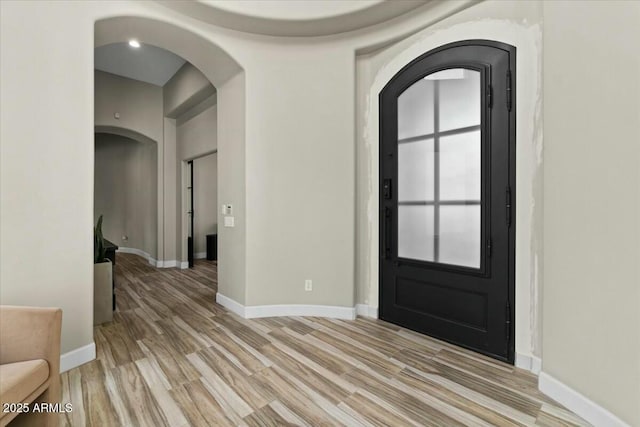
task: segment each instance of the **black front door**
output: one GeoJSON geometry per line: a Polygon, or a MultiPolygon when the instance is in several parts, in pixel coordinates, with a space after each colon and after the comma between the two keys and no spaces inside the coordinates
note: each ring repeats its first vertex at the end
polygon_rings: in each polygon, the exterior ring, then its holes
{"type": "Polygon", "coordinates": [[[513,362],[515,239],[514,217],[515,183],[515,47],[479,39],[451,44],[427,53],[406,66],[389,82],[380,95],[380,315],[381,319],[469,348],[502,360],[513,362]]]}

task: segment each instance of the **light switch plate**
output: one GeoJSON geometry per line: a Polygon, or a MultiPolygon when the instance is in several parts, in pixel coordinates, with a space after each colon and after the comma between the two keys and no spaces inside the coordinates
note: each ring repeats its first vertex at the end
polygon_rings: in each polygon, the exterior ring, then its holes
{"type": "Polygon", "coordinates": [[[227,227],[234,227],[234,217],[230,216],[226,216],[225,218],[224,216],[224,226],[227,227]]]}

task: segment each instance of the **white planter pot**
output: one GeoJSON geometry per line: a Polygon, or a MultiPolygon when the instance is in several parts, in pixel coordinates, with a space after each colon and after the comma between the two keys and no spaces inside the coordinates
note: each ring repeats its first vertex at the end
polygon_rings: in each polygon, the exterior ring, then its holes
{"type": "Polygon", "coordinates": [[[107,322],[111,322],[113,315],[113,290],[112,292],[113,269],[111,261],[95,264],[94,265],[94,326],[107,322]]]}

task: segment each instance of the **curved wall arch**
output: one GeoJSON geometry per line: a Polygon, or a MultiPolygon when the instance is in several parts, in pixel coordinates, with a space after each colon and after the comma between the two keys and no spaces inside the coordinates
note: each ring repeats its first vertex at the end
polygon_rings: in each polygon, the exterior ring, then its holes
{"type": "MultiPolygon", "coordinates": [[[[235,228],[223,228],[219,230],[219,289],[236,300],[244,303],[245,293],[245,253],[246,249],[245,234],[245,143],[244,139],[245,119],[245,84],[243,68],[227,51],[204,35],[165,20],[140,16],[124,15],[98,19],[95,24],[95,47],[126,41],[133,37],[141,42],[159,47],[179,55],[199,70],[216,87],[219,116],[218,125],[219,186],[218,199],[234,205],[235,228]]],[[[176,184],[181,176],[175,160],[176,144],[176,120],[167,118],[165,110],[158,147],[158,237],[157,252],[158,266],[172,266],[179,262],[182,244],[176,225],[182,202],[177,199],[176,184]]]]}
{"type": "Polygon", "coordinates": [[[128,138],[138,142],[145,143],[158,143],[153,139],[135,130],[130,129],[121,127],[114,126],[100,125],[95,125],[94,128],[96,134],[109,134],[116,135],[128,138]]]}
{"type": "Polygon", "coordinates": [[[98,20],[95,24],[95,47],[101,46],[113,43],[125,42],[132,38],[161,48],[172,52],[180,56],[192,64],[202,72],[216,88],[220,87],[235,75],[243,71],[241,66],[226,50],[200,34],[167,21],[139,16],[128,16],[124,15],[110,17],[98,20]]]}

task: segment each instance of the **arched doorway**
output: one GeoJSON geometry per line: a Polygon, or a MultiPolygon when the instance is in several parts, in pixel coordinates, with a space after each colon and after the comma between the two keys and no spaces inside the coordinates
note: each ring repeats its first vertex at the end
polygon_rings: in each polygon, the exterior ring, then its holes
{"type": "Polygon", "coordinates": [[[110,128],[96,125],[95,137],[94,190],[94,224],[101,215],[103,218],[102,231],[105,238],[109,240],[112,247],[118,246],[121,252],[135,253],[144,257],[151,265],[156,266],[157,250],[157,225],[161,218],[159,214],[161,210],[157,203],[158,186],[157,159],[158,145],[156,141],[135,131],[123,128],[110,128]]]}
{"type": "MultiPolygon", "coordinates": [[[[130,16],[118,16],[95,21],[95,47],[125,42],[133,38],[144,44],[148,44],[170,51],[183,58],[197,68],[216,87],[219,116],[217,134],[219,143],[218,198],[221,203],[233,204],[236,219],[234,228],[219,229],[218,281],[220,290],[229,295],[243,295],[245,291],[245,237],[244,134],[245,112],[244,98],[245,88],[244,72],[239,63],[213,41],[185,28],[161,20],[130,16]]],[[[175,181],[180,174],[178,166],[168,155],[175,145],[175,139],[165,138],[158,145],[159,184],[158,189],[158,206],[162,206],[158,228],[158,260],[175,265],[180,245],[180,235],[175,222],[180,203],[175,191],[175,181]]],[[[175,133],[176,120],[164,117],[164,135],[175,133]]]]}

